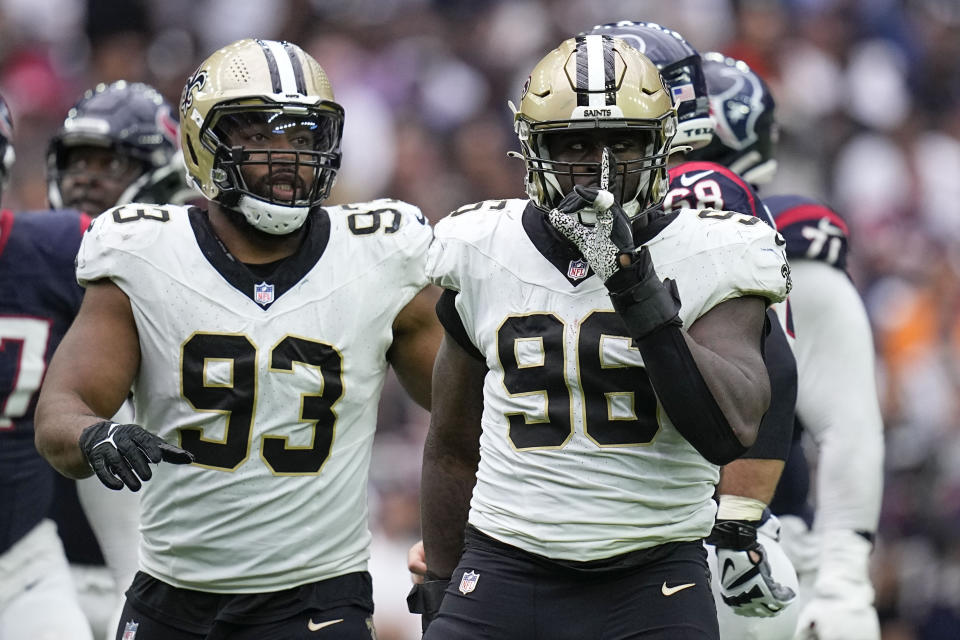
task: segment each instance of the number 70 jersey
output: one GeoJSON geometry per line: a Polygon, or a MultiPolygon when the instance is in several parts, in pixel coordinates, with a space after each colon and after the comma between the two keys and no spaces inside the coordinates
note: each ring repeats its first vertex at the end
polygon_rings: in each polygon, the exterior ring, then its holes
{"type": "MultiPolygon", "coordinates": [[[[582,259],[546,225],[542,211],[524,201],[511,199],[462,209],[437,223],[427,270],[433,282],[456,292],[455,307],[462,326],[447,328],[450,335],[470,342],[463,347],[486,362],[478,479],[471,500],[469,523],[494,538],[536,554],[564,560],[598,560],[671,541],[700,539],[711,530],[715,509],[711,500],[719,469],[708,462],[678,433],[658,402],[640,358],[600,279],[589,275],[582,259]]],[[[789,271],[775,231],[751,217],[731,212],[685,209],[652,222],[644,239],[660,277],[676,281],[682,303],[680,315],[686,329],[716,305],[733,298],[755,294],[774,302],[785,298],[789,271]]]]}
{"type": "Polygon", "coordinates": [[[389,199],[358,205],[330,207],[311,216],[301,248],[263,278],[235,260],[218,241],[205,213],[194,208],[127,205],[101,214],[82,242],[77,271],[81,284],[108,277],[129,297],[140,341],[141,364],[133,385],[138,421],[148,430],[195,453],[193,465],[159,464],[142,491],[141,569],[177,587],[224,593],[273,591],[366,569],[368,542],[366,488],[372,442],[395,316],[426,284],[424,263],[433,232],[416,207],[389,199]]]}

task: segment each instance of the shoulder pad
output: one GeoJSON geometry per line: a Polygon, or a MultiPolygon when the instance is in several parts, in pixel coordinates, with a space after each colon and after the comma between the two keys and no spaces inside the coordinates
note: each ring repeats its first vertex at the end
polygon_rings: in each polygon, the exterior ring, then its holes
{"type": "Polygon", "coordinates": [[[476,203],[463,206],[451,212],[448,217],[456,217],[474,212],[488,214],[493,214],[502,212],[508,207],[508,200],[501,199],[499,200],[487,200],[476,203]]]}
{"type": "Polygon", "coordinates": [[[774,228],[774,222],[763,208],[759,197],[751,186],[738,175],[722,165],[710,162],[685,162],[669,170],[670,182],[670,189],[664,201],[664,208],[667,212],[681,208],[710,209],[734,211],[759,218],[774,228]]]}
{"type": "Polygon", "coordinates": [[[839,214],[823,204],[812,199],[800,196],[780,195],[764,199],[764,203],[769,209],[780,232],[785,238],[788,257],[821,261],[842,270],[846,267],[848,244],[848,226],[839,214]]]}
{"type": "Polygon", "coordinates": [[[426,218],[418,207],[406,202],[393,199],[385,198],[367,202],[355,203],[325,207],[331,216],[343,216],[351,233],[360,236],[373,235],[379,232],[388,235],[396,233],[407,225],[428,226],[426,218]]]}
{"type": "Polygon", "coordinates": [[[529,201],[517,199],[508,199],[504,200],[489,200],[462,206],[440,220],[435,227],[438,235],[467,238],[478,238],[486,236],[506,220],[520,217],[529,201]]]}

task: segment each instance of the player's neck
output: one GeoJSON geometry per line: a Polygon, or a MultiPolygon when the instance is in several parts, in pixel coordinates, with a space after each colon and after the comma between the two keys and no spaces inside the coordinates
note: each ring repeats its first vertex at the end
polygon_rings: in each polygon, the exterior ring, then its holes
{"type": "Polygon", "coordinates": [[[306,229],[305,225],[293,233],[281,236],[273,235],[259,231],[247,223],[241,214],[223,208],[211,201],[209,211],[209,221],[218,238],[237,261],[248,264],[257,264],[278,261],[295,253],[301,245],[306,229]]]}

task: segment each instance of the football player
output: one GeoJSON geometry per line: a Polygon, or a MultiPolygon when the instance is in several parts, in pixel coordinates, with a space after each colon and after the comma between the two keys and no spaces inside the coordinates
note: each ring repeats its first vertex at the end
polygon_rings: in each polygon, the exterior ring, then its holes
{"type": "MultiPolygon", "coordinates": [[[[748,624],[737,617],[779,617],[778,626],[789,640],[796,621],[796,607],[790,607],[798,595],[797,575],[779,544],[779,520],[767,509],[790,451],[797,390],[796,363],[782,322],[772,307],[767,312],[770,327],[764,357],[771,383],[771,405],[763,420],[756,443],[739,459],[723,467],[717,490],[718,509],[717,522],[708,541],[721,634],[725,638],[740,638],[740,628],[748,624]],[[723,570],[715,569],[718,561],[723,570]]],[[[634,44],[658,66],[677,103],[678,112],[697,113],[700,117],[687,116],[697,135],[687,137],[684,144],[674,144],[671,161],[681,160],[684,155],[713,143],[715,123],[710,107],[700,53],[678,32],[650,22],[624,21],[594,27],[592,33],[610,34],[634,44]]],[[[687,162],[671,169],[671,188],[664,201],[665,212],[687,207],[741,212],[753,216],[765,215],[760,200],[739,176],[720,164],[687,162]],[[732,193],[740,194],[740,200],[733,200],[732,193]]]]}
{"type": "Polygon", "coordinates": [[[655,65],[627,43],[601,34],[567,39],[533,68],[514,117],[526,168],[529,200],[489,201],[463,207],[438,223],[428,267],[431,278],[445,289],[437,308],[446,331],[435,368],[434,407],[424,455],[422,504],[427,580],[410,595],[429,625],[425,638],[468,638],[478,629],[496,638],[718,638],[718,629],[702,540],[710,533],[716,511],[712,497],[720,466],[736,458],[752,443],[769,401],[769,385],[761,353],[767,305],[786,296],[788,269],[774,231],[747,215],[687,210],[664,216],[659,208],[667,189],[667,156],[678,125],[671,98],[655,65]]]}
{"type": "Polygon", "coordinates": [[[37,446],[60,471],[74,478],[95,474],[108,488],[138,490],[142,487],[140,569],[130,587],[117,634],[141,640],[281,637],[373,638],[366,490],[378,396],[390,364],[416,401],[429,406],[432,363],[441,334],[425,272],[426,250],[433,233],[417,207],[392,200],[322,208],[339,166],[344,114],[319,63],[290,42],[244,39],[222,48],[205,60],[187,82],[180,102],[181,142],[189,178],[208,200],[208,208],[133,203],[105,211],[86,234],[78,256],[77,277],[87,288],[81,311],[53,359],[38,403],[37,446]],[[138,424],[109,421],[132,386],[138,424]]]}
{"type": "MultiPolygon", "coordinates": [[[[179,202],[199,194],[187,185],[177,139],[178,123],[172,107],[151,85],[121,81],[89,89],[70,109],[60,129],[52,137],[47,150],[48,197],[52,208],[76,208],[95,217],[110,207],[131,202],[179,202]]],[[[123,590],[131,583],[137,567],[139,497],[132,492],[112,493],[93,477],[75,482],[57,474],[52,516],[59,526],[82,605],[96,635],[111,638],[123,603],[123,590]]],[[[121,423],[133,420],[132,406],[128,401],[114,418],[121,423]]],[[[80,291],[74,273],[69,282],[80,291]]]]}
{"type": "MultiPolygon", "coordinates": [[[[51,355],[79,309],[82,291],[75,283],[73,261],[90,218],[75,211],[61,211],[16,213],[0,210],[0,283],[6,293],[0,297],[0,398],[0,505],[0,630],[0,638],[62,638],[93,639],[91,629],[80,606],[56,525],[47,517],[54,497],[54,472],[34,448],[34,410],[37,393],[51,355]]],[[[14,159],[11,116],[5,102],[0,97],[0,195],[6,186],[14,159]]]]}
{"type": "Polygon", "coordinates": [[[118,81],[110,84],[100,84],[86,92],[69,111],[61,127],[51,139],[46,156],[47,166],[48,200],[52,208],[74,208],[95,216],[111,207],[132,202],[157,204],[182,203],[201,196],[185,182],[183,160],[179,152],[177,114],[157,90],[147,84],[118,81]]]}
{"type": "MultiPolygon", "coordinates": [[[[789,307],[799,379],[796,440],[770,506],[783,525],[783,545],[802,580],[796,637],[802,640],[879,640],[880,632],[868,567],[882,496],[883,425],[875,385],[872,334],[864,306],[845,269],[848,242],[846,224],[835,211],[809,198],[791,195],[764,197],[763,202],[785,239],[796,285],[790,296],[789,307]],[[804,429],[818,445],[816,512],[808,504],[809,472],[798,438],[804,429]]],[[[717,128],[712,144],[687,154],[692,162],[674,169],[671,193],[675,200],[733,209],[746,191],[770,181],[776,172],[775,144],[777,136],[773,97],[763,80],[744,63],[714,52],[703,55],[703,65],[717,128]],[[736,171],[747,183],[724,182],[724,171],[700,162],[719,163],[736,171]]],[[[764,621],[757,621],[747,632],[741,628],[736,637],[760,638],[777,637],[764,621]]]]}

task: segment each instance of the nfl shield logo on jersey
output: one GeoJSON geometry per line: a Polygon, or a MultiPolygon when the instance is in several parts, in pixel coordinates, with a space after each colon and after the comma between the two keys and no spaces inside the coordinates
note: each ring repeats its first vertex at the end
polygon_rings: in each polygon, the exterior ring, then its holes
{"type": "Polygon", "coordinates": [[[125,624],[124,631],[121,640],[134,640],[135,638],[139,623],[131,621],[125,624]]]}
{"type": "Polygon", "coordinates": [[[262,306],[270,304],[274,301],[274,285],[265,283],[265,281],[255,285],[255,301],[262,306]]]}
{"type": "Polygon", "coordinates": [[[573,260],[569,262],[568,273],[568,277],[575,280],[583,279],[587,276],[588,264],[586,260],[573,260]]]}
{"type": "Polygon", "coordinates": [[[479,574],[473,571],[468,571],[463,574],[459,587],[460,592],[465,595],[470,593],[475,590],[479,578],[479,574]]]}

